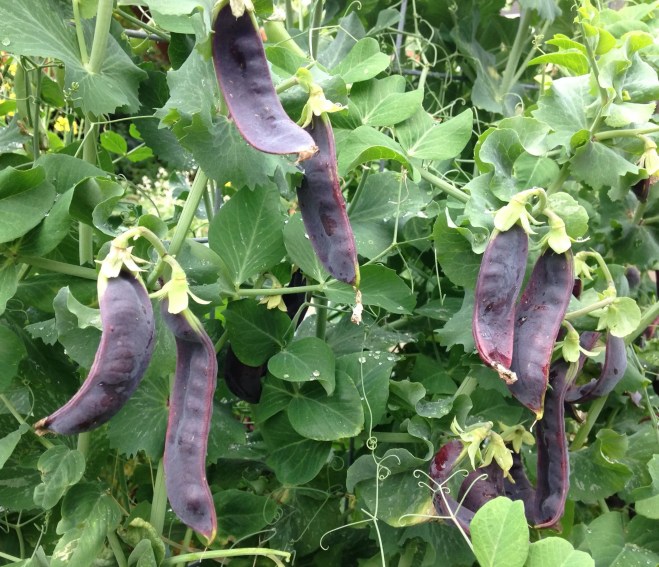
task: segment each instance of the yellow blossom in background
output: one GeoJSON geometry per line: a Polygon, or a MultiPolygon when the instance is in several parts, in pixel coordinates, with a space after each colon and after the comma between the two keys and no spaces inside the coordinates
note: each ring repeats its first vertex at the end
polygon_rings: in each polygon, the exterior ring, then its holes
{"type": "MultiPolygon", "coordinates": [[[[63,116],[58,116],[54,124],[54,128],[57,132],[61,132],[63,133],[71,131],[71,126],[67,118],[63,116]]],[[[78,126],[77,122],[73,121],[73,132],[76,136],[78,132],[78,126]]]]}

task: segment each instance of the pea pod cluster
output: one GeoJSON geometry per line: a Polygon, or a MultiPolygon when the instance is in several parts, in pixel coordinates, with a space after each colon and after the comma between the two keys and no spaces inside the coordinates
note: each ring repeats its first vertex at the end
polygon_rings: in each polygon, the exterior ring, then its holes
{"type": "Polygon", "coordinates": [[[137,388],[149,364],[154,346],[155,328],[152,306],[144,285],[131,273],[121,271],[117,277],[109,278],[104,285],[99,285],[99,302],[102,327],[102,336],[91,368],[87,377],[79,390],[63,407],[34,424],[38,434],[50,432],[68,435],[88,432],[100,426],[117,414],[137,388]]]}

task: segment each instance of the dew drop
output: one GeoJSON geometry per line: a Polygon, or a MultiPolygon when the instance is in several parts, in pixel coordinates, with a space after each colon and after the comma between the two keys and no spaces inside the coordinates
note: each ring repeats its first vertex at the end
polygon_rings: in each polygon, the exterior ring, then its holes
{"type": "Polygon", "coordinates": [[[5,46],[9,46],[11,44],[11,40],[8,38],[4,38],[2,41],[2,45],[5,46]]]}
{"type": "Polygon", "coordinates": [[[320,376],[320,372],[318,370],[314,370],[312,373],[312,376],[317,378],[318,377],[320,376]]]}

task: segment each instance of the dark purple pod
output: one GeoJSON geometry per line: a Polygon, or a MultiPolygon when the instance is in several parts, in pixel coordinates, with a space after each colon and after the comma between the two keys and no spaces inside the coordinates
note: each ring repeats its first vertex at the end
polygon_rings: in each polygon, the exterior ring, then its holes
{"type": "Polygon", "coordinates": [[[231,116],[243,138],[251,145],[261,151],[274,154],[299,154],[301,160],[306,159],[315,153],[316,149],[314,142],[310,135],[288,117],[281,104],[273,85],[262,41],[247,11],[239,18],[233,16],[229,3],[220,10],[214,23],[213,46],[213,60],[219,84],[231,116]]]}
{"type": "Polygon", "coordinates": [[[494,462],[489,465],[470,472],[462,483],[458,495],[458,500],[465,507],[475,513],[484,505],[491,500],[504,494],[504,479],[502,469],[494,462]]]}
{"type": "Polygon", "coordinates": [[[472,321],[472,329],[476,347],[481,358],[486,364],[494,368],[507,383],[515,382],[509,370],[512,362],[515,313],[515,306],[524,278],[528,253],[528,237],[520,226],[515,225],[509,231],[496,233],[489,243],[482,259],[476,286],[474,311],[472,321]]]}
{"type": "Polygon", "coordinates": [[[464,506],[460,506],[458,502],[450,493],[448,488],[445,484],[453,473],[458,459],[462,453],[463,449],[462,443],[458,440],[453,440],[442,446],[433,459],[430,466],[429,475],[436,484],[440,486],[437,490],[434,496],[433,501],[437,513],[442,516],[453,516],[461,528],[467,533],[469,533],[469,527],[475,513],[464,506]]]}
{"type": "Polygon", "coordinates": [[[214,389],[216,385],[217,367],[214,345],[197,318],[190,314],[169,314],[168,301],[164,300],[160,306],[163,319],[176,338],[177,358],[175,379],[169,402],[169,414],[164,454],[164,468],[167,493],[172,509],[184,523],[204,536],[209,543],[214,539],[217,529],[217,520],[212,496],[206,478],[206,466],[207,444],[212,414],[214,389]]]}
{"type": "Polygon", "coordinates": [[[538,259],[515,312],[515,321],[511,370],[517,375],[517,381],[507,386],[515,398],[536,414],[538,419],[542,418],[545,393],[547,389],[549,371],[553,349],[571,296],[574,284],[574,274],[573,259],[571,251],[559,255],[548,248],[538,259]]]}
{"type": "Polygon", "coordinates": [[[508,479],[504,479],[504,487],[505,495],[512,500],[519,500],[523,502],[524,506],[526,519],[529,524],[535,524],[535,504],[536,496],[535,489],[531,484],[526,474],[522,460],[521,455],[513,452],[513,465],[510,470],[509,473],[514,483],[508,479]]]}
{"type": "Polygon", "coordinates": [[[107,284],[99,299],[101,320],[103,329],[100,343],[88,376],[77,393],[63,406],[51,415],[35,423],[35,431],[41,435],[49,431],[62,434],[75,434],[90,431],[103,424],[119,412],[138,386],[149,364],[154,346],[155,327],[152,306],[144,285],[130,273],[121,271],[118,276],[107,280],[107,284]]]}
{"type": "Polygon", "coordinates": [[[568,389],[565,400],[571,403],[583,403],[609,394],[615,387],[622,378],[625,372],[627,365],[626,347],[623,339],[609,334],[607,335],[606,346],[605,360],[599,377],[592,380],[586,384],[578,386],[573,384],[568,389]]]}
{"type": "Polygon", "coordinates": [[[353,232],[347,216],[345,201],[339,185],[334,138],[330,122],[325,114],[320,117],[314,116],[311,124],[308,128],[318,147],[318,153],[304,163],[304,175],[300,186],[297,191],[299,206],[305,228],[317,256],[322,264],[332,276],[339,280],[352,285],[359,285],[359,269],[355,242],[353,232]]]}

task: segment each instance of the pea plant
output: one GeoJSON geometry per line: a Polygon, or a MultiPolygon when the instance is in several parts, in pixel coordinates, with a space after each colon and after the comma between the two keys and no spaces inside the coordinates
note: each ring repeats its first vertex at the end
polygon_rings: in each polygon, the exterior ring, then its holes
{"type": "Polygon", "coordinates": [[[659,562],[659,169],[657,112],[659,1],[610,0],[18,0],[0,4],[0,565],[31,567],[254,565],[347,566],[656,566],[659,562]]]}

